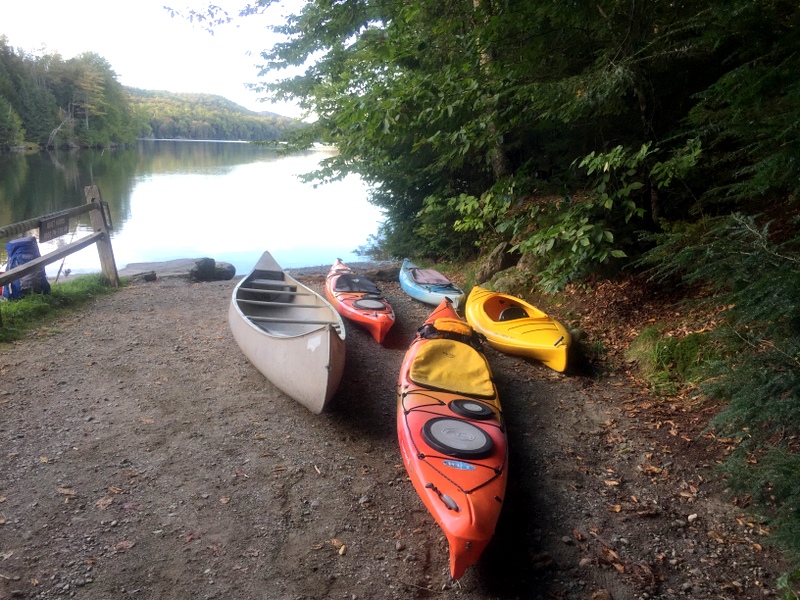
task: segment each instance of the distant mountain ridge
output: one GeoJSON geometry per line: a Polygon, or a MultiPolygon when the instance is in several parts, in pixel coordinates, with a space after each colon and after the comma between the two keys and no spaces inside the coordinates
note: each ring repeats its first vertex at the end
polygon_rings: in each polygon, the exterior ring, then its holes
{"type": "Polygon", "coordinates": [[[182,93],[125,87],[144,137],[153,137],[159,139],[209,139],[258,141],[278,139],[288,132],[305,126],[301,121],[268,111],[252,111],[222,96],[204,93],[182,93]]]}
{"type": "Polygon", "coordinates": [[[191,103],[215,104],[223,108],[246,114],[289,119],[292,118],[270,111],[254,111],[238,104],[220,95],[204,93],[190,93],[172,92],[165,90],[149,90],[125,86],[124,88],[131,96],[135,96],[143,98],[155,98],[159,97],[168,98],[185,101],[191,103]]]}

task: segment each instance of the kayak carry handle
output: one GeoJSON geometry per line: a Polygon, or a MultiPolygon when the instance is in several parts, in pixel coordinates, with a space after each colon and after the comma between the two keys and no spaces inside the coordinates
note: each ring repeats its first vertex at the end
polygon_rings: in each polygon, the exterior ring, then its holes
{"type": "Polygon", "coordinates": [[[439,499],[443,502],[448,509],[456,512],[460,512],[460,508],[454,499],[438,490],[433,483],[426,483],[425,488],[433,490],[437,495],[439,499]]]}
{"type": "Polygon", "coordinates": [[[563,334],[562,336],[558,338],[554,344],[554,347],[558,346],[564,339],[564,338],[563,334]]]}

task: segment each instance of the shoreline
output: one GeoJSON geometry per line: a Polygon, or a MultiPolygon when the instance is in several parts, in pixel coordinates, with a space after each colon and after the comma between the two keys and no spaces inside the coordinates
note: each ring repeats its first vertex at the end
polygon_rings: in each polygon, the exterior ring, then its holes
{"type": "MultiPolygon", "coordinates": [[[[147,274],[154,273],[156,277],[189,277],[192,269],[196,267],[198,261],[207,260],[207,257],[176,259],[166,261],[133,263],[117,269],[119,277],[135,277],[147,274]]],[[[316,265],[314,266],[286,268],[283,271],[292,276],[306,276],[327,275],[331,265],[316,265]]],[[[358,272],[396,266],[399,261],[359,261],[350,263],[347,265],[358,272]]],[[[230,278],[244,277],[248,273],[237,274],[230,278]]],[[[75,276],[89,274],[82,272],[73,274],[75,276]]],[[[218,266],[229,264],[215,261],[218,266]]],[[[61,277],[66,278],[70,276],[62,273],[61,277]]]]}

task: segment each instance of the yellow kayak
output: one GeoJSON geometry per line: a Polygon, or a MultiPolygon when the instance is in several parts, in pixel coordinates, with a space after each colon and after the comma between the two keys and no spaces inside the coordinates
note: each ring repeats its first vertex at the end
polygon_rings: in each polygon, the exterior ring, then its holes
{"type": "Polygon", "coordinates": [[[571,340],[570,334],[562,324],[531,304],[513,296],[491,291],[475,285],[468,296],[465,307],[465,316],[470,325],[477,331],[485,336],[489,345],[502,352],[526,357],[539,361],[556,371],[561,372],[566,371],[571,340]]]}

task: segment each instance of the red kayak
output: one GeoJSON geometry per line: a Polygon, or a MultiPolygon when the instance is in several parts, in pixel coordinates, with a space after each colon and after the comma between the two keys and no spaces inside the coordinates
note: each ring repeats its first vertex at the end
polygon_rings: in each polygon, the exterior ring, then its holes
{"type": "Polygon", "coordinates": [[[397,425],[402,458],[413,485],[427,508],[446,535],[449,544],[451,577],[458,580],[468,567],[476,563],[494,533],[501,510],[507,483],[507,438],[502,411],[489,366],[480,348],[480,338],[467,323],[459,318],[449,299],[445,299],[433,312],[421,327],[406,354],[399,374],[397,425]]]}
{"type": "Polygon", "coordinates": [[[328,273],[325,284],[325,293],[328,300],[341,315],[365,327],[378,342],[382,343],[387,333],[395,321],[394,311],[379,289],[371,280],[358,275],[337,258],[328,273]]]}

